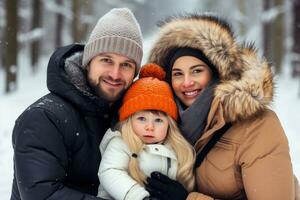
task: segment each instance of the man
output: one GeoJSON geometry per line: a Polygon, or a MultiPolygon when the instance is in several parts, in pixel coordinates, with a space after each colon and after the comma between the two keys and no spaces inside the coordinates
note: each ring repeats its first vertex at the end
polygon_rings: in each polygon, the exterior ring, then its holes
{"type": "Polygon", "coordinates": [[[50,93],[37,101],[28,108],[24,112],[16,121],[13,133],[14,161],[14,178],[11,199],[33,200],[48,199],[64,199],[81,200],[96,199],[99,183],[97,174],[101,158],[99,148],[100,142],[105,132],[112,124],[116,120],[119,102],[123,93],[131,84],[140,66],[142,55],[142,38],[139,25],[130,10],[124,8],[120,9],[113,9],[101,18],[93,30],[85,46],[75,44],[58,49],[51,57],[48,65],[47,84],[50,93]]]}

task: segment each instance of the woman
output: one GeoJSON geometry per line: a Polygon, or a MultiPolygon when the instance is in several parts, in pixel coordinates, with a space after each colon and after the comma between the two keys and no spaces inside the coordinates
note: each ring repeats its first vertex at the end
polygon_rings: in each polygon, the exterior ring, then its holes
{"type": "Polygon", "coordinates": [[[182,131],[187,140],[194,145],[197,155],[218,131],[225,133],[205,156],[202,163],[195,166],[196,172],[197,192],[188,193],[178,182],[172,181],[161,174],[154,173],[147,179],[149,193],[162,199],[171,199],[190,199],[204,200],[219,199],[284,200],[295,200],[295,185],[287,138],[275,113],[268,108],[273,98],[273,77],[269,64],[263,59],[259,57],[253,45],[238,44],[229,25],[224,21],[216,17],[207,15],[190,15],[170,18],[162,25],[159,36],[150,53],[149,61],[164,67],[178,103],[182,131]],[[229,128],[224,132],[224,126],[229,128]]]}

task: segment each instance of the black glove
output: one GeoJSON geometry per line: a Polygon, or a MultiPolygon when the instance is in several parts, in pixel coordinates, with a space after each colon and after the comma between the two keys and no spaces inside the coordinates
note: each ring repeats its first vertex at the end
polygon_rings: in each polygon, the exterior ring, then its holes
{"type": "Polygon", "coordinates": [[[155,197],[150,196],[148,197],[143,198],[143,200],[159,200],[159,199],[155,197]]]}
{"type": "Polygon", "coordinates": [[[178,182],[174,180],[173,180],[166,176],[158,172],[152,172],[151,174],[151,178],[148,177],[147,180],[148,184],[146,186],[146,190],[152,195],[150,196],[156,197],[161,200],[171,200],[169,199],[176,200],[184,200],[188,197],[188,193],[184,187],[178,182]]]}

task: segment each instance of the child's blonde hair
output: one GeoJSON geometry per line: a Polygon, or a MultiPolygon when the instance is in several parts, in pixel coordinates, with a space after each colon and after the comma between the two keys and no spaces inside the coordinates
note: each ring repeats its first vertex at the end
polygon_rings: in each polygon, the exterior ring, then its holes
{"type": "MultiPolygon", "coordinates": [[[[159,111],[149,111],[158,114],[162,114],[167,116],[169,126],[167,135],[164,141],[164,144],[171,146],[176,154],[178,165],[176,179],[189,191],[193,191],[195,184],[195,180],[193,167],[195,159],[195,152],[193,148],[184,138],[181,134],[174,119],[167,115],[163,112],[159,111]]],[[[134,133],[132,126],[132,115],[125,120],[121,122],[118,126],[122,134],[122,137],[124,141],[128,146],[131,152],[137,154],[143,149],[144,144],[140,138],[134,133]]],[[[130,155],[129,165],[129,169],[128,169],[130,176],[143,186],[146,181],[146,177],[144,173],[140,170],[137,159],[130,155]]]]}

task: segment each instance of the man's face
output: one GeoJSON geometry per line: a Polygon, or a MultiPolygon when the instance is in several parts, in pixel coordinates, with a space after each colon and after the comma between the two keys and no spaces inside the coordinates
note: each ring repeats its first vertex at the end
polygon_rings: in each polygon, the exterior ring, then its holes
{"type": "Polygon", "coordinates": [[[111,102],[113,102],[117,100],[131,84],[134,78],[135,72],[137,66],[136,66],[135,62],[127,57],[114,53],[103,53],[93,58],[87,67],[87,71],[88,71],[87,75],[88,81],[91,87],[94,91],[96,95],[105,99],[111,102]]]}

